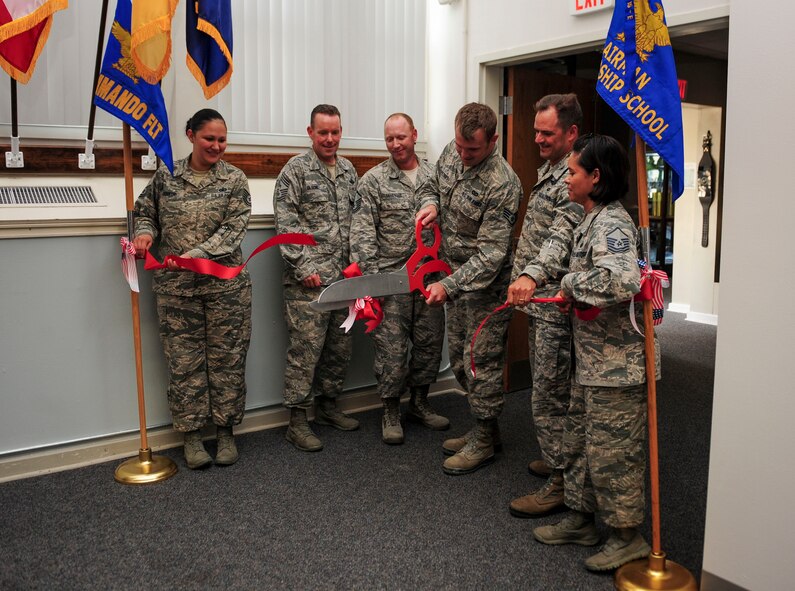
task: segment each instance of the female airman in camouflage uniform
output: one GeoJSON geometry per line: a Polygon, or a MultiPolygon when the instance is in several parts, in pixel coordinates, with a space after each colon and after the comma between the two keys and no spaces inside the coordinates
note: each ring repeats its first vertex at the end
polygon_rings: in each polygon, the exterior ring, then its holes
{"type": "MultiPolygon", "coordinates": [[[[161,337],[168,366],[168,397],[174,428],[184,433],[186,462],[189,468],[205,467],[213,461],[203,446],[200,429],[212,421],[217,427],[218,449],[215,464],[230,465],[239,459],[231,428],[242,421],[246,396],[245,365],[251,331],[251,282],[247,269],[229,281],[181,270],[172,263],[169,269],[154,271],[153,287],[156,297],[161,337]]],[[[220,114],[210,109],[201,109],[187,122],[186,133],[193,146],[192,155],[175,163],[173,177],[163,164],[136,201],[134,246],[139,254],[150,248],[155,240],[159,240],[161,254],[175,254],[188,258],[206,258],[230,267],[242,264],[241,244],[246,232],[251,209],[251,199],[247,179],[243,172],[220,159],[226,148],[226,125],[220,114]]]]}
{"type": "MultiPolygon", "coordinates": [[[[575,360],[575,374],[564,440],[568,463],[564,474],[565,502],[572,511],[558,524],[536,528],[533,535],[542,543],[596,545],[600,539],[594,523],[595,511],[611,529],[610,536],[600,552],[584,561],[589,570],[608,570],[649,554],[650,548],[636,528],[644,521],[645,444],[646,436],[645,358],[643,337],[634,330],[629,315],[629,301],[640,289],[636,227],[618,200],[628,191],[628,161],[625,151],[614,139],[604,136],[583,136],[575,142],[569,164],[568,186],[570,199],[584,206],[585,217],[574,232],[569,271],[562,279],[560,294],[575,306],[594,306],[602,310],[592,321],[572,317],[575,360]]],[[[553,240],[544,248],[566,248],[553,240]]]]}

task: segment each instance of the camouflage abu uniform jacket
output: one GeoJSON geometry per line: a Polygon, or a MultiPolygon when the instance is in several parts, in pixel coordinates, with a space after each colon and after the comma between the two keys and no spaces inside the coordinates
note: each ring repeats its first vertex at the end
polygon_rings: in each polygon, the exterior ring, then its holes
{"type": "MultiPolygon", "coordinates": [[[[205,176],[195,174],[190,167],[188,157],[174,163],[174,177],[162,164],[137,200],[135,206],[135,235],[148,234],[159,241],[159,251],[162,256],[169,254],[181,255],[186,253],[193,258],[209,259],[227,266],[241,265],[243,260],[240,246],[245,236],[251,211],[251,197],[246,176],[240,169],[223,161],[214,164],[205,176]]],[[[231,291],[251,284],[249,274],[245,268],[235,279],[223,280],[207,275],[184,271],[171,271],[163,269],[153,272],[153,292],[181,296],[190,296],[231,291]]]]}
{"type": "MultiPolygon", "coordinates": [[[[584,216],[583,207],[570,201],[564,180],[568,171],[568,153],[555,166],[547,162],[538,170],[538,180],[532,190],[524,220],[521,236],[517,246],[512,276],[512,281],[524,274],[530,276],[538,285],[535,296],[540,297],[552,297],[558,292],[560,279],[569,267],[569,249],[574,229],[584,216]],[[555,240],[567,248],[549,250],[545,259],[536,259],[547,240],[555,240]],[[558,255],[562,258],[550,256],[552,254],[558,255]]],[[[553,304],[530,304],[524,310],[532,316],[551,322],[564,323],[566,319],[553,304]]]]}
{"type": "MultiPolygon", "coordinates": [[[[361,179],[358,186],[358,193],[362,207],[354,214],[351,229],[351,239],[352,260],[357,261],[364,274],[398,270],[403,266],[416,248],[414,216],[420,208],[415,188],[391,157],[367,172],[361,179]]],[[[420,187],[432,173],[433,168],[425,159],[419,159],[419,168],[415,186],[420,187]]]]}
{"type": "Polygon", "coordinates": [[[274,192],[274,208],[277,233],[306,233],[314,236],[318,246],[280,245],[281,253],[285,263],[283,285],[298,285],[305,277],[318,273],[324,286],[342,277],[342,271],[350,262],[349,240],[351,217],[356,197],[356,184],[358,176],[354,167],[348,160],[340,156],[336,158],[336,179],[332,179],[326,165],[320,161],[311,148],[305,153],[292,157],[279,173],[274,192]]]}
{"type": "Polygon", "coordinates": [[[498,278],[504,269],[510,269],[512,230],[522,193],[521,183],[515,173],[496,149],[480,164],[465,170],[452,140],[444,149],[438,161],[434,172],[419,190],[420,207],[432,204],[437,207],[442,234],[441,257],[449,263],[454,273],[440,281],[449,297],[453,299],[464,292],[473,292],[487,288],[498,278]]]}
{"type": "MultiPolygon", "coordinates": [[[[637,262],[638,233],[633,221],[620,202],[616,201],[603,205],[597,205],[574,231],[574,235],[569,273],[561,280],[561,290],[577,302],[602,308],[596,319],[587,321],[572,317],[576,361],[575,366],[577,384],[586,386],[619,387],[646,383],[644,338],[633,329],[629,315],[629,301],[640,289],[640,274],[637,262]]],[[[642,326],[642,306],[635,304],[637,323],[642,326]]],[[[659,380],[659,347],[655,347],[657,373],[659,380]]],[[[556,245],[547,243],[552,249],[556,245]]]]}

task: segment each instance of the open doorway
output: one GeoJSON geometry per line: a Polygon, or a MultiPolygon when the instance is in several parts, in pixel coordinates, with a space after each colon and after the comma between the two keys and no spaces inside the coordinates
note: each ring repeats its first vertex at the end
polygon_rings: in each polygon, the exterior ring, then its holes
{"type": "MultiPolygon", "coordinates": [[[[504,154],[522,182],[525,198],[520,208],[514,234],[516,242],[520,233],[529,195],[537,179],[537,170],[542,164],[533,140],[533,103],[545,94],[575,92],[584,110],[583,132],[593,132],[611,135],[629,147],[633,134],[624,121],[598,97],[595,87],[601,56],[601,46],[591,50],[533,60],[531,56],[525,61],[503,67],[504,94],[512,98],[512,110],[503,120],[504,154]]],[[[667,271],[675,284],[677,272],[677,248],[686,264],[687,273],[681,273],[683,281],[709,284],[699,291],[704,302],[710,298],[709,289],[713,291],[710,302],[717,320],[717,285],[719,281],[722,177],[722,150],[717,155],[716,197],[709,216],[711,224],[710,256],[699,250],[695,257],[705,263],[693,270],[690,249],[704,248],[692,240],[693,207],[679,207],[687,218],[679,223],[677,206],[668,202],[665,186],[669,177],[661,164],[654,174],[655,191],[650,191],[650,229],[653,236],[657,266],[667,271]]],[[[672,34],[678,77],[683,83],[683,111],[691,107],[704,114],[703,109],[714,107],[719,111],[709,111],[710,133],[722,144],[725,125],[726,83],[728,48],[728,30],[725,23],[713,29],[672,34]],[[720,113],[718,126],[714,125],[715,112],[720,113]]],[[[508,390],[527,388],[530,382],[527,337],[527,316],[517,311],[510,326],[507,346],[505,379],[508,390]]],[[[686,126],[686,169],[696,170],[702,143],[700,126],[686,126]]],[[[623,204],[637,222],[637,195],[633,188],[623,204]]],[[[694,184],[677,203],[687,204],[696,198],[694,184]]],[[[690,313],[690,301],[674,301],[673,309],[690,313]]],[[[694,292],[688,288],[674,292],[674,297],[688,298],[694,292]]],[[[633,168],[630,186],[636,187],[634,158],[630,160],[633,168]]],[[[703,317],[691,319],[710,322],[710,314],[703,317]]],[[[648,154],[652,164],[654,155],[648,154]]]]}

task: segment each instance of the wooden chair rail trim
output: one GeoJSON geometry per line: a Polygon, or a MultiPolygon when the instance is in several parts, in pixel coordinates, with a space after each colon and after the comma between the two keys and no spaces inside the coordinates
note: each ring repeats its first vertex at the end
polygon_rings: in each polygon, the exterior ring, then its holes
{"type": "MultiPolygon", "coordinates": [[[[94,169],[88,170],[78,168],[78,155],[85,152],[85,147],[22,146],[25,167],[0,169],[0,172],[15,174],[41,174],[89,176],[95,174],[106,174],[119,175],[123,174],[123,153],[121,149],[109,148],[101,148],[93,150],[96,165],[94,169]]],[[[296,153],[227,152],[223,159],[239,168],[250,178],[276,178],[284,165],[296,153]]],[[[386,156],[377,156],[345,155],[353,164],[360,176],[372,167],[385,160],[386,156]]],[[[151,176],[152,171],[145,171],[140,168],[141,157],[147,153],[146,149],[138,148],[133,150],[134,175],[151,176]]],[[[9,145],[0,146],[0,153],[11,150],[9,145]]]]}

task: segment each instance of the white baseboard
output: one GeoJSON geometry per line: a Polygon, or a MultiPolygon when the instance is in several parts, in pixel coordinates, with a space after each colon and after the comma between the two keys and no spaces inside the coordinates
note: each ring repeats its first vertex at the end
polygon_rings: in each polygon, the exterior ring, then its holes
{"type": "MultiPolygon", "coordinates": [[[[54,446],[30,452],[19,452],[0,457],[0,483],[25,478],[116,460],[126,459],[137,455],[141,445],[140,432],[113,435],[67,444],[54,446]]],[[[247,411],[241,424],[235,427],[235,433],[240,434],[284,426],[289,422],[289,411],[282,406],[247,411]]],[[[380,407],[382,403],[374,388],[368,388],[346,394],[339,399],[339,408],[347,412],[356,413],[380,407]]],[[[182,434],[168,426],[147,430],[147,441],[149,448],[155,451],[181,446],[183,442],[182,434]]],[[[453,377],[449,377],[432,384],[430,396],[447,393],[464,394],[453,377]]],[[[206,431],[209,435],[215,431],[211,428],[206,431]]]]}
{"type": "Polygon", "coordinates": [[[681,304],[672,302],[667,306],[667,311],[687,314],[690,310],[690,304],[681,304]]]}
{"type": "Polygon", "coordinates": [[[686,320],[699,323],[712,325],[717,326],[718,324],[718,315],[714,314],[701,313],[697,312],[687,312],[686,320]]]}

